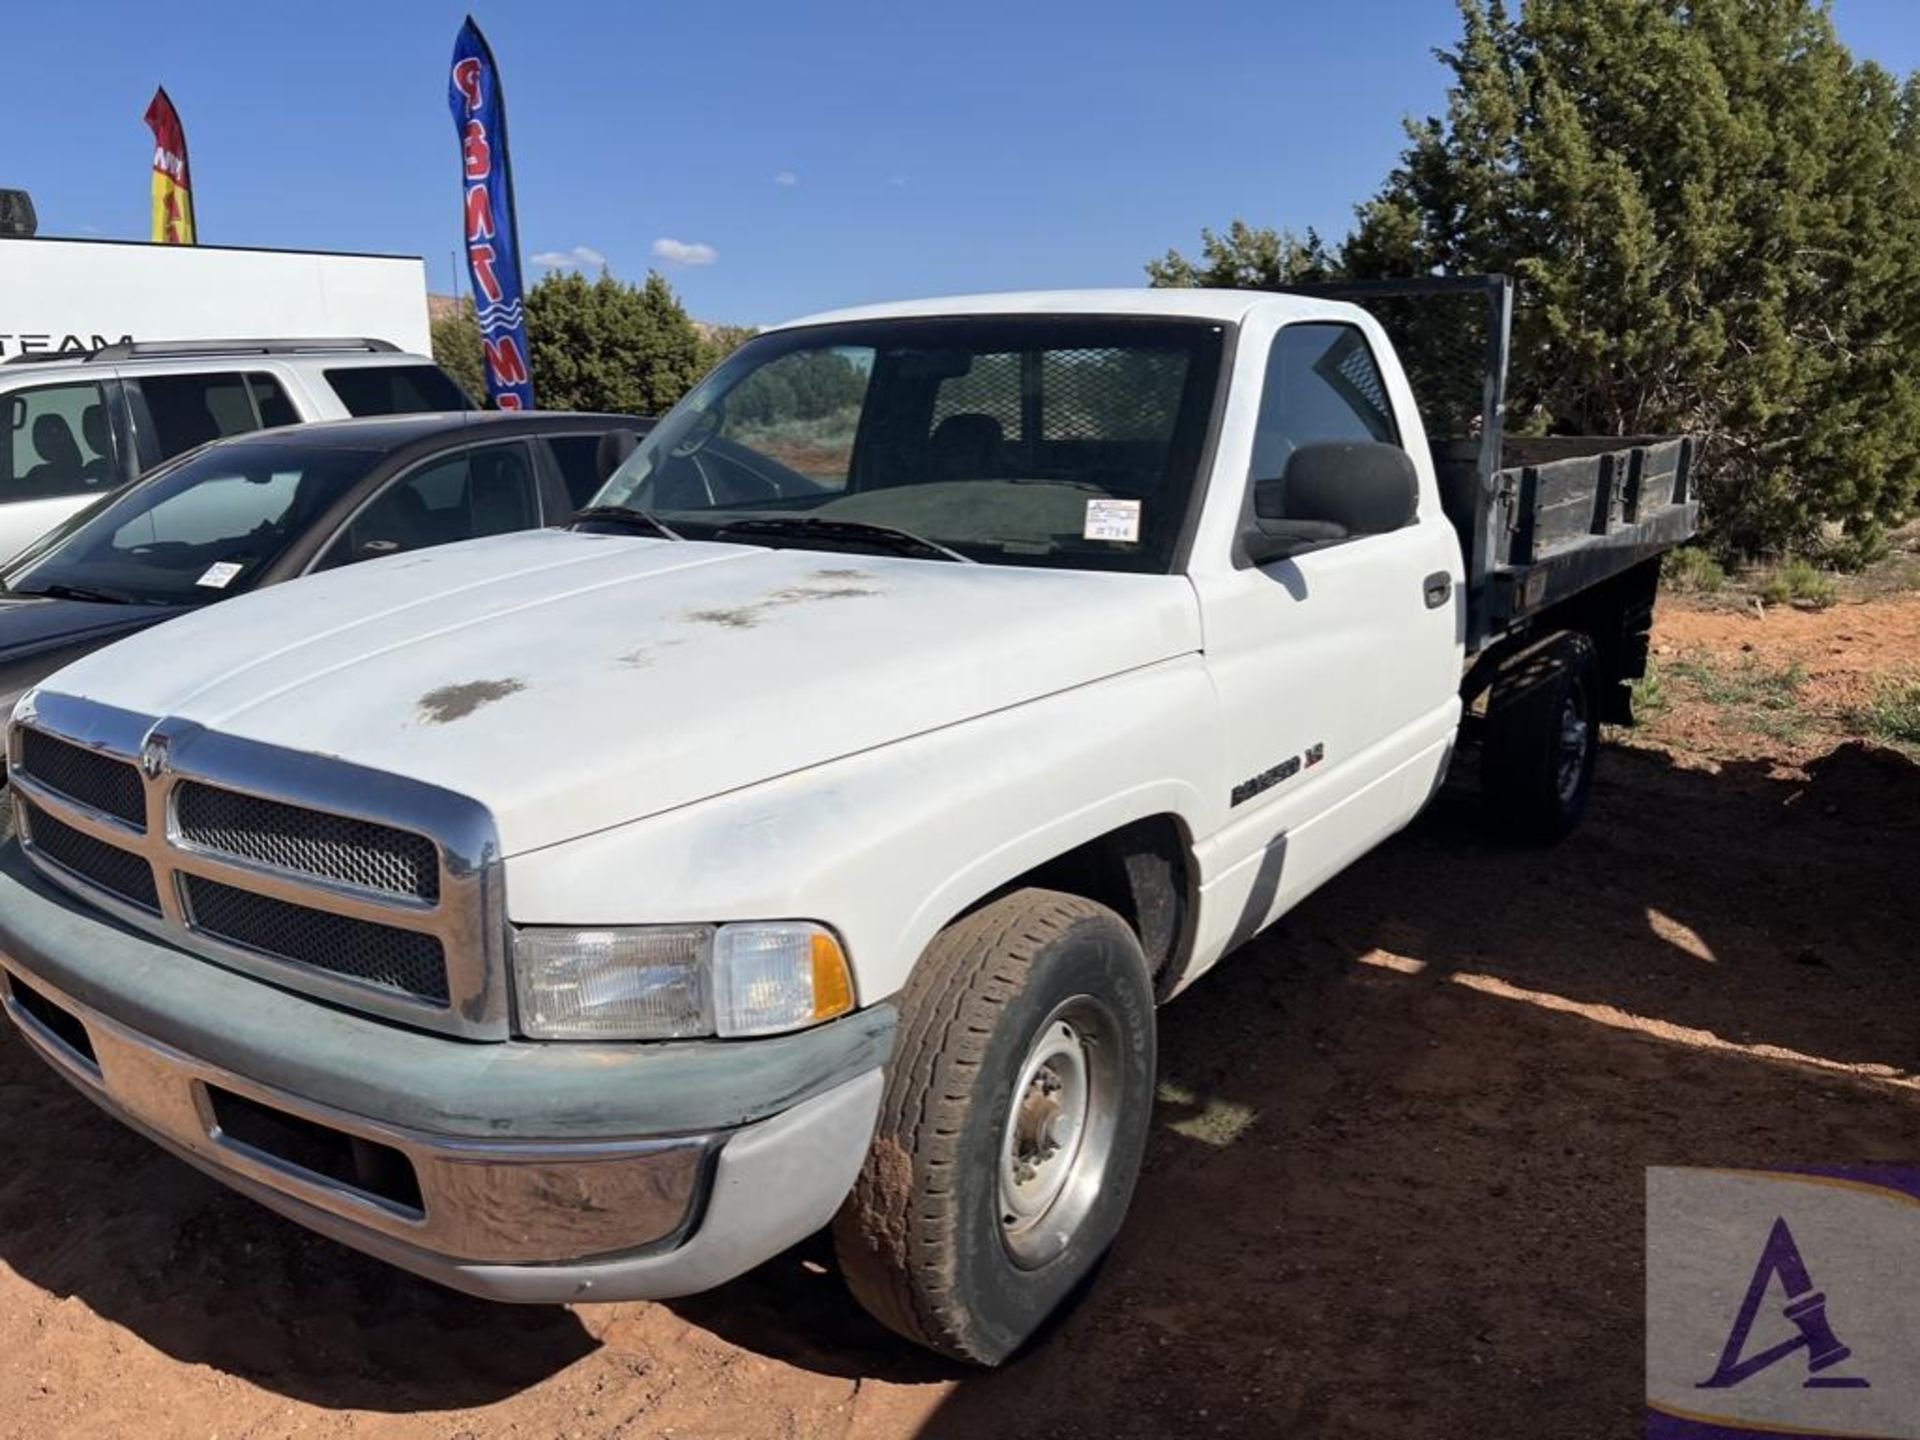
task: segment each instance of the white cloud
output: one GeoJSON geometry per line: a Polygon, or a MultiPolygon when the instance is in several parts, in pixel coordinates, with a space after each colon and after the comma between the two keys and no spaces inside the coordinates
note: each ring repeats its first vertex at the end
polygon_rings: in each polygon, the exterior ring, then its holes
{"type": "Polygon", "coordinates": [[[896,174],[886,177],[885,183],[890,186],[897,188],[906,186],[908,182],[907,177],[903,175],[896,174]]]}
{"type": "Polygon", "coordinates": [[[604,254],[589,246],[577,245],[566,251],[551,251],[537,252],[530,257],[533,263],[546,269],[600,269],[606,267],[609,262],[604,254]]]}
{"type": "Polygon", "coordinates": [[[773,178],[773,183],[777,186],[788,188],[797,187],[800,182],[798,175],[790,170],[780,170],[773,178]]]}
{"type": "Polygon", "coordinates": [[[654,240],[651,250],[652,256],[672,264],[690,266],[711,265],[718,259],[717,252],[712,246],[697,242],[687,242],[667,237],[654,240]]]}

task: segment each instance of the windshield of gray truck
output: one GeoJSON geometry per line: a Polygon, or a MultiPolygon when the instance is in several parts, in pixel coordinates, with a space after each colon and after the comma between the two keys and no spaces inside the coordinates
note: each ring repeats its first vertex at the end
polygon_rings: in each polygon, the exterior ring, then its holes
{"type": "Polygon", "coordinates": [[[877,549],[999,564],[1161,572],[1169,569],[1194,496],[1223,351],[1224,327],[1213,322],[1089,316],[982,316],[847,323],[769,334],[743,345],[663,419],[595,496],[595,506],[641,510],[683,537],[835,550],[877,549]]]}
{"type": "Polygon", "coordinates": [[[4,573],[4,589],[12,594],[49,594],[146,604],[201,604],[245,589],[382,458],[382,452],[262,441],[234,441],[205,447],[83,511],[30,549],[4,573]]]}

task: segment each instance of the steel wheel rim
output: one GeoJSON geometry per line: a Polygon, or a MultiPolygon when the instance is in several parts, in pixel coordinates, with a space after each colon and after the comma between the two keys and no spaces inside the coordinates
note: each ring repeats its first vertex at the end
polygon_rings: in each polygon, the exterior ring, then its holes
{"type": "Polygon", "coordinates": [[[1586,716],[1584,687],[1576,684],[1569,692],[1562,706],[1559,723],[1558,750],[1558,795],[1563,802],[1571,802],[1579,790],[1591,741],[1591,726],[1586,716]]]}
{"type": "Polygon", "coordinates": [[[1094,997],[1082,995],[1065,1001],[1037,1028],[1024,1056],[1003,1118],[997,1190],[999,1232],[1009,1256],[1022,1268],[1037,1268],[1064,1252],[1099,1198],[1117,1130],[1120,1095],[1118,1028],[1111,1011],[1094,997]]]}

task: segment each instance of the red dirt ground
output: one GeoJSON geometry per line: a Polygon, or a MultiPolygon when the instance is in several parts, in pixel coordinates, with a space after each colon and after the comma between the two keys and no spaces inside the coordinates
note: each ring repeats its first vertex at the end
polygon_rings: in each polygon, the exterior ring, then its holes
{"type": "MultiPolygon", "coordinates": [[[[1162,1110],[1130,1224],[1095,1284],[1042,1344],[998,1374],[968,1375],[899,1347],[848,1300],[824,1242],[811,1242],[714,1294],[684,1302],[535,1310],[497,1308],[436,1289],[317,1239],[229,1194],[97,1114],[7,1035],[0,1059],[0,1436],[902,1437],[1168,1435],[1616,1437],[1640,1425],[1643,1167],[1915,1160],[1920,1153],[1920,766],[1897,754],[1822,734],[1772,752],[1751,734],[1723,735],[1689,700],[1603,760],[1592,816],[1577,836],[1548,852],[1505,847],[1484,837],[1470,795],[1450,793],[1411,830],[1331,885],[1164,1013],[1162,1110]]],[[[1665,613],[1657,638],[1669,651],[1801,660],[1815,695],[1850,693],[1864,673],[1920,660],[1920,598],[1805,614],[1665,613]]]]}
{"type": "Polygon", "coordinates": [[[1822,611],[1760,606],[1666,609],[1656,630],[1655,666],[1671,676],[1704,659],[1725,675],[1782,673],[1793,666],[1799,679],[1794,700],[1796,734],[1766,733],[1764,714],[1756,731],[1753,712],[1705,704],[1685,683],[1661,686],[1670,708],[1653,716],[1637,737],[1703,756],[1809,760],[1827,752],[1854,732],[1847,712],[1869,699],[1876,676],[1920,676],[1920,597],[1910,592],[1896,597],[1841,604],[1822,611]]]}

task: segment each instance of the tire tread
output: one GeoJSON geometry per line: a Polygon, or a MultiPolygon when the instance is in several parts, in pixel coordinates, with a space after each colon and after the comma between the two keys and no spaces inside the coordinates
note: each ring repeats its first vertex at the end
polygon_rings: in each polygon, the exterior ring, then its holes
{"type": "Polygon", "coordinates": [[[934,939],[901,994],[901,1026],[887,1076],[874,1141],[876,1157],[884,1146],[905,1160],[912,1183],[902,1185],[896,1161],[869,1159],[834,1223],[835,1246],[846,1281],[860,1303],[891,1329],[931,1349],[962,1359],[980,1360],[967,1313],[953,1298],[955,1259],[951,1246],[955,1151],[973,1107],[971,1087],[995,1031],[999,1011],[1020,992],[1036,953],[1081,923],[1122,922],[1110,909],[1063,892],[1029,889],[1015,892],[966,915],[934,939]]]}

